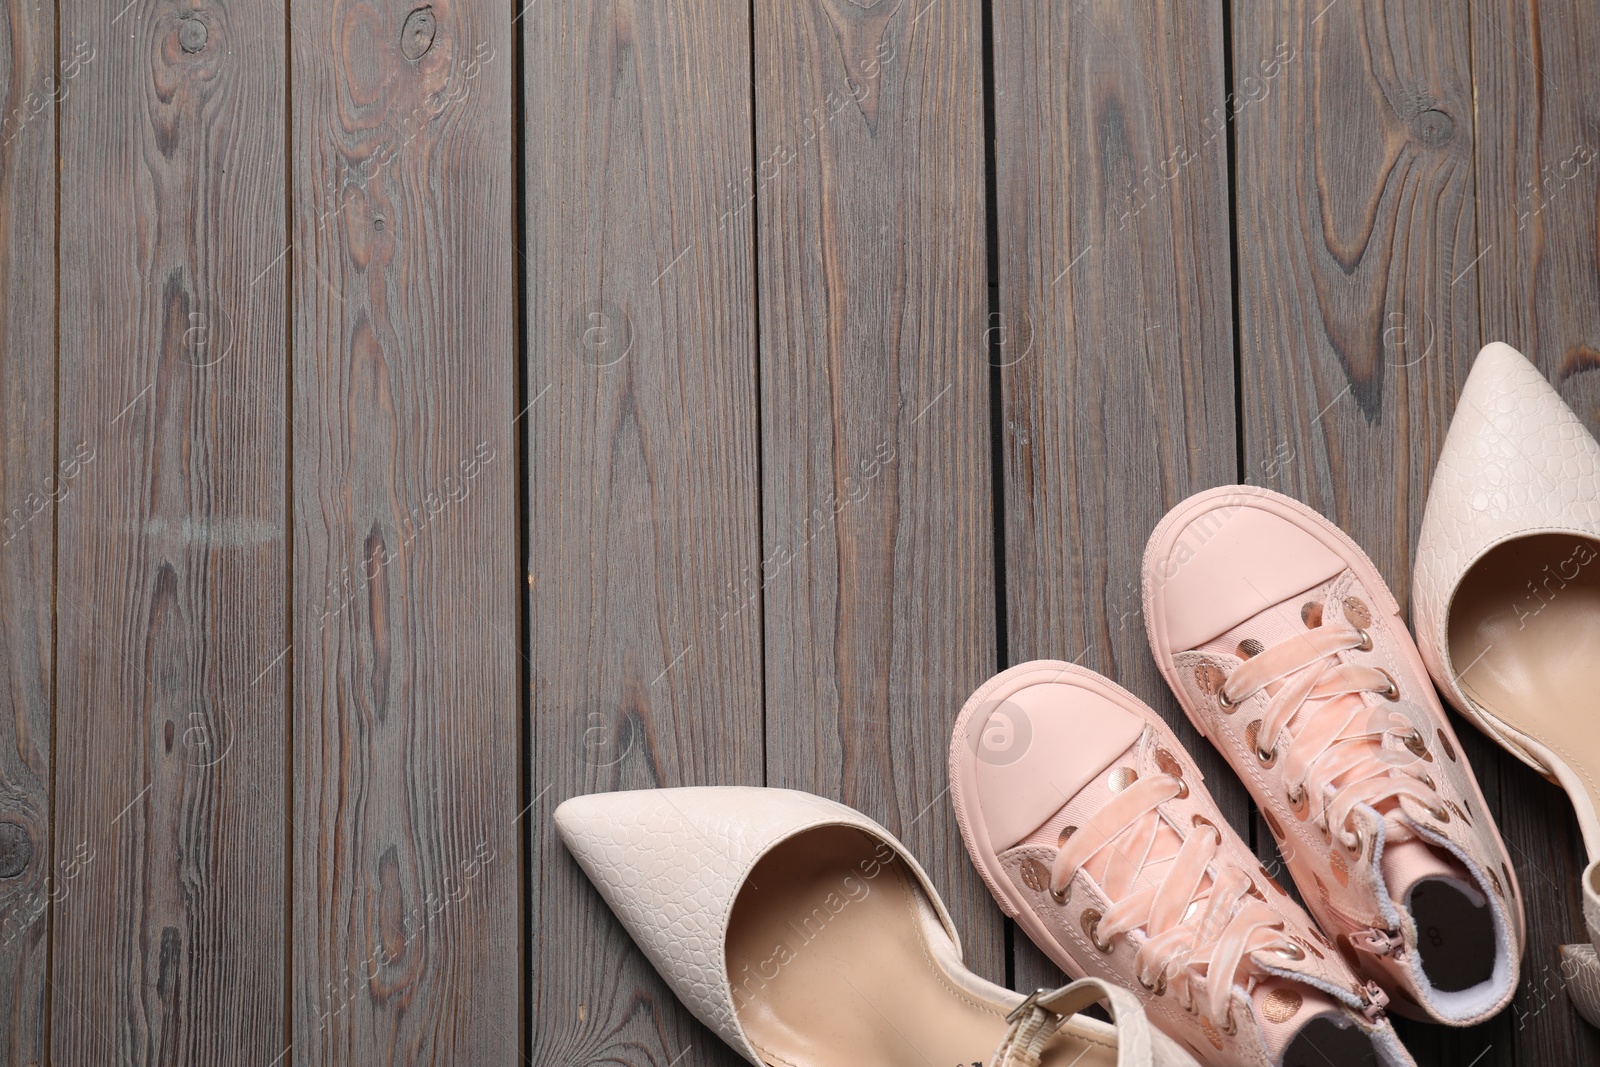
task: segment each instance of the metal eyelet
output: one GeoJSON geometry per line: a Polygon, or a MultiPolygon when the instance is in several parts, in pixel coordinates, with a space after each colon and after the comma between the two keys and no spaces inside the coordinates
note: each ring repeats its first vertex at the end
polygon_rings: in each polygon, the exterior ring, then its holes
{"type": "Polygon", "coordinates": [[[1275,763],[1277,758],[1276,746],[1272,751],[1264,751],[1260,746],[1258,741],[1262,720],[1254,720],[1245,726],[1244,735],[1246,743],[1254,750],[1258,760],[1263,767],[1271,768],[1275,763]]]}
{"type": "Polygon", "coordinates": [[[1070,900],[1071,890],[1070,883],[1059,892],[1052,887],[1049,891],[1050,898],[1058,905],[1063,906],[1070,900]]]}
{"type": "Polygon", "coordinates": [[[1081,924],[1087,936],[1096,949],[1105,955],[1113,952],[1113,946],[1108,942],[1102,942],[1098,935],[1099,924],[1102,918],[1102,913],[1093,909],[1086,909],[1081,916],[1081,924]]]}
{"type": "Polygon", "coordinates": [[[1361,635],[1362,641],[1360,645],[1356,646],[1356,651],[1364,652],[1368,652],[1372,650],[1374,646],[1373,640],[1369,632],[1365,629],[1358,629],[1358,633],[1361,635]]]}
{"type": "Polygon", "coordinates": [[[1273,950],[1277,953],[1292,961],[1296,961],[1304,959],[1305,955],[1305,950],[1298,944],[1291,943],[1290,948],[1277,948],[1273,950]]]}
{"type": "Polygon", "coordinates": [[[1412,733],[1404,742],[1406,748],[1414,755],[1429,762],[1433,762],[1433,755],[1428,749],[1424,738],[1420,731],[1414,727],[1412,733]]]}
{"type": "Polygon", "coordinates": [[[1164,748],[1157,747],[1154,758],[1158,769],[1164,774],[1177,780],[1179,787],[1179,791],[1173,799],[1182,799],[1188,796],[1189,790],[1183,775],[1183,766],[1175,756],[1164,748]]]}
{"type": "Polygon", "coordinates": [[[1344,840],[1343,835],[1340,836],[1340,843],[1352,857],[1358,858],[1364,853],[1365,842],[1363,834],[1358,829],[1351,832],[1355,839],[1354,846],[1344,840]]]}
{"type": "Polygon", "coordinates": [[[1217,700],[1220,708],[1226,712],[1231,712],[1238,707],[1238,702],[1229,699],[1224,688],[1220,688],[1217,692],[1217,700]]]}
{"type": "Polygon", "coordinates": [[[1451,815],[1448,809],[1443,807],[1437,808],[1429,808],[1429,813],[1437,822],[1444,823],[1449,823],[1451,820],[1451,815]]]}
{"type": "Polygon", "coordinates": [[[1139,983],[1146,991],[1157,997],[1164,996],[1167,990],[1168,982],[1165,974],[1163,972],[1153,984],[1147,981],[1141,973],[1138,977],[1139,983]]]}
{"type": "Polygon", "coordinates": [[[1388,682],[1388,687],[1380,693],[1387,700],[1392,702],[1400,700],[1400,692],[1398,684],[1395,678],[1385,669],[1379,668],[1379,672],[1384,675],[1388,682]]]}
{"type": "Polygon", "coordinates": [[[1292,812],[1302,821],[1307,817],[1309,808],[1308,798],[1303,784],[1286,794],[1286,799],[1292,812]]]}

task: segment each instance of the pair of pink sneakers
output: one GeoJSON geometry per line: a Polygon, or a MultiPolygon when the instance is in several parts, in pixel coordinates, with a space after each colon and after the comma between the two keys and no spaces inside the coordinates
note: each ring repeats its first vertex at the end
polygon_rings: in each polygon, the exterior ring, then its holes
{"type": "Polygon", "coordinates": [[[1394,598],[1364,553],[1338,528],[1302,504],[1264,489],[1233,485],[1197,494],[1171,511],[1151,536],[1143,563],[1144,614],[1153,655],[1192,723],[1219,748],[1252,795],[1314,920],[1278,885],[1218,811],[1194,762],[1158,714],[1112,681],[1070,663],[1036,660],[987,681],[968,701],[955,726],[950,762],[953,803],[970,854],[1001,907],[1070,975],[1118,982],[1140,995],[1150,1019],[1208,1064],[1284,1067],[1329,1063],[1397,1067],[1412,1064],[1384,1010],[1464,1027],[1486,1019],[1509,1003],[1517,984],[1524,924],[1508,856],[1394,598]]]}

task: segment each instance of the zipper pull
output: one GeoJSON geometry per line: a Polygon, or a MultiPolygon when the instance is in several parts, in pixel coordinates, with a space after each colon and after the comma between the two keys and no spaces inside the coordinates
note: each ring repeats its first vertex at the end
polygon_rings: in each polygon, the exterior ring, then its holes
{"type": "Polygon", "coordinates": [[[1376,1023],[1383,1017],[1385,1009],[1389,1002],[1389,997],[1377,983],[1369,979],[1364,984],[1361,990],[1364,1002],[1362,1010],[1364,1015],[1369,1023],[1376,1023]]]}
{"type": "Polygon", "coordinates": [[[1398,930],[1369,929],[1349,935],[1349,939],[1353,947],[1378,957],[1398,957],[1404,952],[1405,944],[1403,938],[1398,930]]]}

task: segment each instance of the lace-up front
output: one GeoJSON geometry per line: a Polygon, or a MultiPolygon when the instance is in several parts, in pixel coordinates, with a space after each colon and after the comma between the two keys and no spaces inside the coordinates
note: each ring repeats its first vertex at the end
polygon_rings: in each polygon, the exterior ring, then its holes
{"type": "Polygon", "coordinates": [[[1101,952],[1111,952],[1114,937],[1141,928],[1146,935],[1134,958],[1138,977],[1148,990],[1160,994],[1170,986],[1185,997],[1190,1011],[1199,1011],[1197,991],[1205,996],[1205,1015],[1227,1034],[1234,1031],[1228,1001],[1234,983],[1262,970],[1252,954],[1269,949],[1298,960],[1303,951],[1285,931],[1282,916],[1253,894],[1250,877],[1233,865],[1217,866],[1220,830],[1198,820],[1173,854],[1172,845],[1181,837],[1157,810],[1161,804],[1188,794],[1182,778],[1160,773],[1137,781],[1109,800],[1085,825],[1074,830],[1061,846],[1051,870],[1050,892],[1061,902],[1076,872],[1098,858],[1093,874],[1112,904],[1102,916],[1091,909],[1083,913],[1084,932],[1101,952]],[[1147,870],[1158,865],[1166,868],[1158,881],[1147,870]]]}
{"type": "Polygon", "coordinates": [[[1369,704],[1362,694],[1374,693],[1396,702],[1400,696],[1395,679],[1384,670],[1341,661],[1341,653],[1372,648],[1370,634],[1352,622],[1327,620],[1256,654],[1235,670],[1219,693],[1225,708],[1230,708],[1265,690],[1271,697],[1256,734],[1256,756],[1266,767],[1277,763],[1291,804],[1303,817],[1314,815],[1327,834],[1337,833],[1345,847],[1356,852],[1362,845],[1360,835],[1348,826],[1354,807],[1365,804],[1388,815],[1400,796],[1411,796],[1443,819],[1441,801],[1432,784],[1411,771],[1417,760],[1409,752],[1384,746],[1389,735],[1413,752],[1422,741],[1413,723],[1402,714],[1369,704]]]}

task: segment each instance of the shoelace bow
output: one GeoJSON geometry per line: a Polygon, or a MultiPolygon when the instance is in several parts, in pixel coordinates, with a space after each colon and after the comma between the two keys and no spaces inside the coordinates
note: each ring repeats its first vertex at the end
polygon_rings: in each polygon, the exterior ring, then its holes
{"type": "Polygon", "coordinates": [[[1431,781],[1412,772],[1423,739],[1412,722],[1396,710],[1380,717],[1360,694],[1378,693],[1395,702],[1400,696],[1395,679],[1384,670],[1337,660],[1342,651],[1371,649],[1371,635],[1355,624],[1328,621],[1265,649],[1234,670],[1219,694],[1226,709],[1241,703],[1278,682],[1283,684],[1271,695],[1256,736],[1257,758],[1266,767],[1282,761],[1281,773],[1291,806],[1301,819],[1312,816],[1309,806],[1313,797],[1321,806],[1315,815],[1326,835],[1336,834],[1351,853],[1363,848],[1361,835],[1350,828],[1350,818],[1357,805],[1368,805],[1389,817],[1379,806],[1409,795],[1442,819],[1442,803],[1431,781]],[[1411,751],[1410,760],[1383,744],[1386,736],[1393,734],[1411,751]],[[1285,729],[1298,718],[1300,722],[1293,736],[1285,729]]]}
{"type": "Polygon", "coordinates": [[[1211,870],[1221,844],[1221,832],[1208,824],[1196,824],[1174,856],[1150,856],[1164,822],[1157,807],[1187,794],[1187,785],[1178,777],[1160,773],[1131,783],[1064,842],[1052,865],[1051,893],[1062,904],[1075,872],[1101,852],[1110,848],[1100,886],[1112,903],[1103,915],[1091,910],[1083,912],[1084,932],[1099,951],[1110,952],[1113,937],[1140,928],[1147,936],[1134,955],[1138,978],[1147,990],[1161,996],[1170,987],[1187,995],[1186,1010],[1197,1011],[1196,988],[1204,991],[1206,1016],[1227,1034],[1235,1031],[1228,1001],[1233,984],[1262,969],[1251,955],[1270,949],[1296,960],[1304,953],[1284,930],[1284,921],[1269,905],[1249,893],[1253,885],[1247,873],[1230,864],[1211,870]],[[1161,882],[1133,890],[1146,863],[1172,860],[1161,882]]]}

